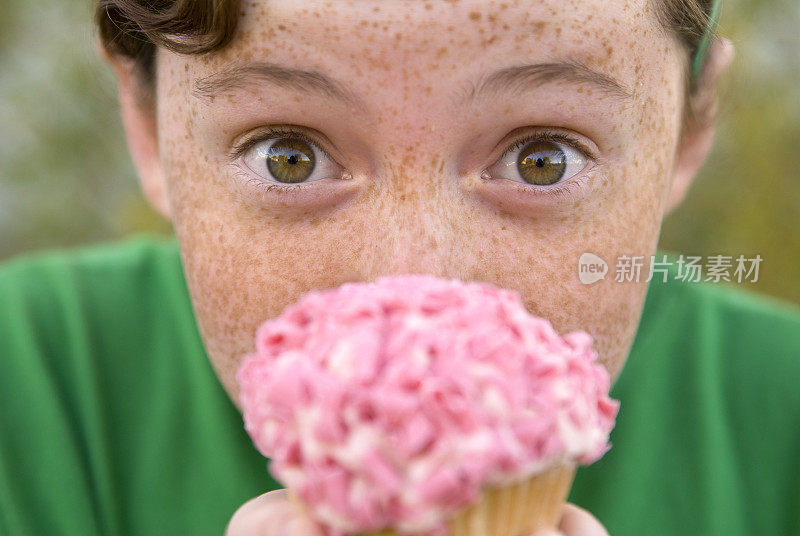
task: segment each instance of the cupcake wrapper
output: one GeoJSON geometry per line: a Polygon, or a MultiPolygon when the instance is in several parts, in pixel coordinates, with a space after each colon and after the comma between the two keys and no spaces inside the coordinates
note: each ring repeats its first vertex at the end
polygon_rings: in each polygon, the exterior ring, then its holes
{"type": "Polygon", "coordinates": [[[521,482],[502,488],[487,490],[480,502],[466,509],[454,517],[449,524],[448,536],[527,536],[544,527],[556,527],[561,516],[562,509],[569,494],[576,470],[574,466],[558,466],[521,482]]]}
{"type": "MultiPolygon", "coordinates": [[[[520,482],[501,488],[493,488],[485,490],[481,501],[457,513],[448,523],[447,536],[527,536],[542,528],[556,528],[574,479],[576,468],[574,464],[557,466],[520,482]]],[[[363,533],[357,536],[413,536],[388,529],[363,533]]],[[[295,501],[302,502],[294,496],[295,501]]]]}

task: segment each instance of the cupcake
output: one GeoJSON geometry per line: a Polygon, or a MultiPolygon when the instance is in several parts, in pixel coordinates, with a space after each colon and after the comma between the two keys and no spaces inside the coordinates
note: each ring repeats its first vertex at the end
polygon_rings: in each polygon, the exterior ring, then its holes
{"type": "Polygon", "coordinates": [[[556,525],[573,480],[576,465],[594,463],[609,449],[608,438],[618,410],[618,402],[609,398],[610,377],[597,360],[590,335],[580,330],[560,337],[547,320],[530,315],[516,292],[481,283],[419,275],[386,277],[371,283],[347,283],[337,288],[308,293],[256,331],[255,352],[245,357],[237,373],[246,430],[261,453],[270,459],[269,470],[330,536],[366,534],[427,534],[463,536],[522,536],[542,527],[556,525]]]}

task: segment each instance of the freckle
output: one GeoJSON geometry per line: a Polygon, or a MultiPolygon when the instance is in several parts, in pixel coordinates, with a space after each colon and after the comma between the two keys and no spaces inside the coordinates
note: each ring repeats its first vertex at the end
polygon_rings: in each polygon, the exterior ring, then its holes
{"type": "Polygon", "coordinates": [[[431,4],[427,3],[424,6],[426,10],[431,10],[432,8],[431,4]]]}
{"type": "Polygon", "coordinates": [[[471,13],[470,11],[469,18],[472,20],[478,21],[481,20],[482,16],[479,12],[473,11],[471,13]]]}
{"type": "Polygon", "coordinates": [[[281,24],[279,24],[278,27],[279,30],[284,30],[286,29],[285,25],[281,24]]]}

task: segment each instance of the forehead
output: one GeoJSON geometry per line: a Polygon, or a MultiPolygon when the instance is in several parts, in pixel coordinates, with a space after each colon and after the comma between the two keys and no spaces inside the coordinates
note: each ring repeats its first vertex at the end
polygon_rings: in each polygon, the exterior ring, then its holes
{"type": "Polygon", "coordinates": [[[244,2],[233,41],[217,52],[199,56],[160,52],[157,86],[161,124],[188,121],[187,128],[195,124],[210,143],[222,143],[261,124],[302,124],[348,145],[348,154],[370,166],[402,150],[410,154],[415,147],[434,146],[441,151],[474,151],[484,148],[467,142],[490,140],[527,125],[563,127],[590,137],[601,149],[630,143],[620,137],[639,125],[654,129],[677,114],[680,99],[682,67],[679,44],[659,27],[648,7],[651,0],[532,0],[525,1],[461,0],[404,1],[400,0],[350,0],[312,1],[269,0],[244,2]],[[492,86],[482,83],[500,71],[524,68],[521,75],[492,86]]]}
{"type": "Polygon", "coordinates": [[[405,83],[426,92],[455,79],[475,79],[470,76],[508,65],[563,61],[574,61],[615,78],[631,88],[646,57],[658,53],[666,42],[648,8],[648,0],[538,0],[516,1],[470,0],[315,0],[299,2],[272,0],[259,2],[244,2],[234,39],[224,50],[207,58],[210,73],[233,62],[257,60],[324,72],[339,80],[360,80],[362,86],[352,88],[354,93],[368,94],[382,87],[402,88],[405,83]],[[414,82],[426,82],[420,88],[414,82]]]}

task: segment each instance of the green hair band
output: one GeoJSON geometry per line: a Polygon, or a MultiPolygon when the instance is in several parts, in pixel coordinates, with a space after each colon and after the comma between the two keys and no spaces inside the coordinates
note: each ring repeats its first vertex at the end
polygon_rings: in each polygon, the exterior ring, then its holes
{"type": "Polygon", "coordinates": [[[719,18],[722,0],[714,0],[710,12],[708,25],[693,58],[692,67],[692,76],[695,80],[699,77],[702,67],[708,53],[719,18]]]}

